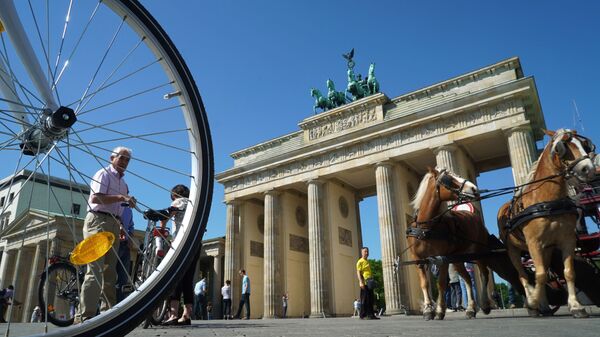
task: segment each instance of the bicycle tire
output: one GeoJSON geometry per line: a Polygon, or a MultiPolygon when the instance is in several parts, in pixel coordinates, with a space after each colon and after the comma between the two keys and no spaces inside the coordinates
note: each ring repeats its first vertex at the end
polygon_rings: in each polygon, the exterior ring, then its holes
{"type": "MultiPolygon", "coordinates": [[[[77,269],[72,265],[60,262],[62,263],[56,263],[50,266],[47,271],[48,274],[45,272],[41,275],[38,287],[38,298],[42,319],[46,318],[46,310],[48,307],[45,300],[45,286],[49,283],[46,283],[47,275],[55,275],[57,279],[62,273],[61,281],[65,281],[70,282],[77,278],[77,269]]],[[[48,321],[53,324],[60,327],[64,327],[72,325],[75,317],[71,317],[68,319],[61,319],[56,317],[56,311],[52,310],[52,314],[49,312],[47,316],[48,321]]],[[[78,285],[72,284],[69,289],[64,289],[65,291],[77,293],[78,291],[78,285]],[[74,285],[74,290],[72,287],[74,285]]],[[[61,307],[69,303],[67,301],[58,305],[52,301],[52,307],[61,307]]],[[[53,297],[52,294],[48,294],[48,298],[53,297]]],[[[77,281],[80,285],[82,280],[77,281]]]]}
{"type": "Polygon", "coordinates": [[[105,0],[100,2],[122,17],[126,17],[133,31],[144,37],[144,43],[156,55],[169,78],[179,90],[178,98],[186,107],[185,121],[192,136],[189,140],[192,157],[190,180],[191,187],[190,203],[193,207],[188,206],[189,220],[178,230],[180,239],[176,248],[169,253],[170,257],[162,266],[158,273],[153,273],[149,279],[125,300],[110,310],[84,323],[49,332],[43,336],[121,336],[127,334],[142,322],[153,309],[156,302],[165,297],[187,265],[194,255],[198,254],[208,218],[212,199],[214,167],[212,143],[208,121],[202,100],[190,71],[172,41],[158,23],[137,0],[105,0]]]}
{"type": "Polygon", "coordinates": [[[161,325],[167,312],[169,308],[169,300],[167,297],[166,299],[160,300],[152,310],[149,315],[148,318],[149,321],[152,325],[157,326],[161,325]]]}

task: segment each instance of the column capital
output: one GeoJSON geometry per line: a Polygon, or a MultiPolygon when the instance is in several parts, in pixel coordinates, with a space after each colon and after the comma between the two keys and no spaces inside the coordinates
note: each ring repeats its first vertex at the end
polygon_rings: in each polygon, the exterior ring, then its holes
{"type": "Polygon", "coordinates": [[[269,195],[274,196],[278,196],[282,194],[282,191],[276,190],[274,189],[270,189],[263,192],[263,194],[264,196],[269,195]]]}
{"type": "Polygon", "coordinates": [[[225,199],[224,204],[234,206],[238,206],[242,203],[241,202],[240,200],[232,199],[230,200],[226,200],[225,199]]]}
{"type": "Polygon", "coordinates": [[[529,124],[523,124],[517,126],[506,129],[503,129],[503,133],[507,136],[509,136],[513,133],[518,131],[525,132],[531,132],[532,130],[531,125],[529,124]]]}
{"type": "Polygon", "coordinates": [[[380,161],[375,163],[375,167],[388,167],[390,168],[394,166],[395,164],[396,163],[392,161],[389,159],[385,159],[387,160],[380,161]]]}
{"type": "Polygon", "coordinates": [[[431,149],[436,157],[440,151],[447,151],[452,153],[458,150],[458,146],[456,144],[452,143],[448,143],[431,149]]]}
{"type": "Polygon", "coordinates": [[[326,182],[325,181],[323,178],[311,178],[307,180],[305,180],[305,183],[308,185],[312,184],[321,185],[322,185],[326,182]]]}

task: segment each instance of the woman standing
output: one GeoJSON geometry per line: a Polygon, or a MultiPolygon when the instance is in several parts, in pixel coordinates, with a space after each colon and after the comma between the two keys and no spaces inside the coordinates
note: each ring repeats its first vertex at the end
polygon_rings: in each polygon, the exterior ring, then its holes
{"type": "MultiPolygon", "coordinates": [[[[188,266],[186,271],[183,277],[176,287],[174,292],[171,297],[170,306],[170,315],[167,321],[164,322],[163,325],[191,325],[192,308],[194,295],[193,290],[194,287],[193,280],[195,269],[197,263],[198,255],[195,255],[193,259],[188,266]],[[183,293],[184,309],[181,317],[178,316],[179,310],[179,301],[183,293]]],[[[172,202],[169,208],[169,213],[173,220],[174,225],[173,234],[175,236],[182,223],[188,201],[189,193],[189,189],[183,185],[176,185],[171,191],[171,198],[172,202]]],[[[166,225],[167,220],[161,222],[163,229],[166,225]]]]}

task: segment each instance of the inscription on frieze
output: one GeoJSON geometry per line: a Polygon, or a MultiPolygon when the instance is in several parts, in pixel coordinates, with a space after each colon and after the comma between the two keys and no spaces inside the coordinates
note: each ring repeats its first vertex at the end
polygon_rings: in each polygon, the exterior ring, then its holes
{"type": "Polygon", "coordinates": [[[309,254],[309,245],[308,238],[303,237],[292,234],[289,235],[289,240],[290,250],[293,251],[309,254]]]}
{"type": "Polygon", "coordinates": [[[318,125],[312,127],[308,130],[309,140],[314,140],[335,133],[337,133],[376,121],[377,119],[376,109],[374,108],[343,115],[318,125]]]}
{"type": "Polygon", "coordinates": [[[342,227],[338,227],[338,232],[339,242],[341,245],[345,245],[351,247],[352,247],[352,233],[351,231],[347,229],[342,227]]]}
{"type": "Polygon", "coordinates": [[[225,192],[228,193],[271,181],[317,169],[323,167],[340,163],[397,147],[418,142],[440,135],[467,128],[511,115],[518,112],[518,105],[513,101],[508,101],[495,106],[485,107],[475,111],[455,115],[440,121],[433,121],[417,127],[412,127],[389,135],[339,149],[313,157],[301,160],[274,168],[258,173],[242,177],[225,183],[225,192]]]}
{"type": "Polygon", "coordinates": [[[263,258],[264,256],[264,244],[260,242],[254,241],[250,241],[250,254],[251,256],[263,258]]]}

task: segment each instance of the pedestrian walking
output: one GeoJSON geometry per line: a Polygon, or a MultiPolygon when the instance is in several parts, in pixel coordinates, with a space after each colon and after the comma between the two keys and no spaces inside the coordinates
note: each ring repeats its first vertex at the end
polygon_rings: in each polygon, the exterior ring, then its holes
{"type": "Polygon", "coordinates": [[[250,280],[244,269],[239,270],[239,274],[242,278],[242,294],[238,308],[235,318],[240,319],[243,306],[246,305],[246,320],[250,320],[250,280]]]}

